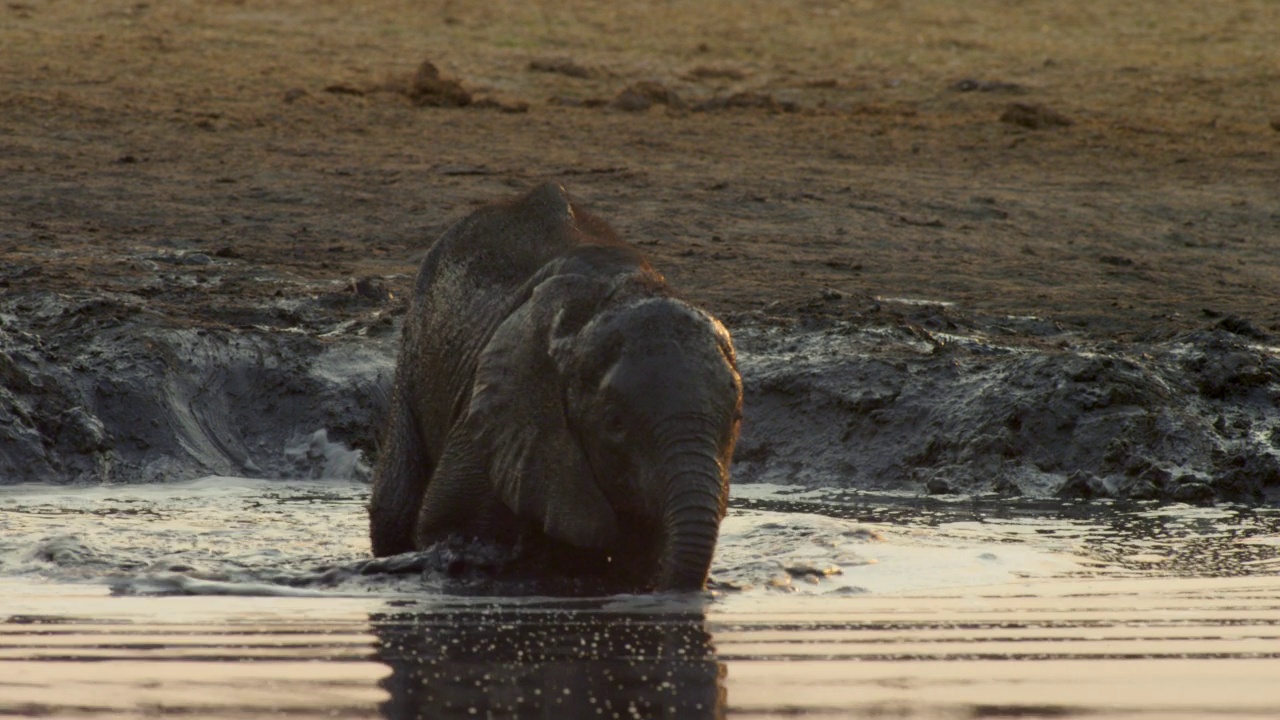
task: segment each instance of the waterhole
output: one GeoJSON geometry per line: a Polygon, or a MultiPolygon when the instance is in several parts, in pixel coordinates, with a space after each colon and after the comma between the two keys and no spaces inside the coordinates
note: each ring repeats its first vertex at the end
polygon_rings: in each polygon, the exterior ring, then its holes
{"type": "Polygon", "coordinates": [[[762,485],[736,487],[706,595],[560,598],[462,593],[428,563],[398,574],[351,572],[367,560],[365,485],[354,481],[266,481],[213,477],[189,483],[111,487],[0,487],[0,713],[34,716],[128,717],[174,713],[214,717],[927,717],[1268,717],[1280,703],[1274,672],[1280,662],[1280,511],[1231,505],[1111,504],[976,498],[949,501],[901,495],[762,485]]]}

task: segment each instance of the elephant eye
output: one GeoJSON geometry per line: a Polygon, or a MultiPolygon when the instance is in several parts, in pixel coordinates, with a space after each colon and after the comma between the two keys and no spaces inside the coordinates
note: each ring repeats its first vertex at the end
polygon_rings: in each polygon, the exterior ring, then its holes
{"type": "Polygon", "coordinates": [[[615,408],[606,413],[603,424],[603,429],[606,435],[612,439],[620,442],[625,438],[626,430],[626,423],[623,414],[615,408]]]}

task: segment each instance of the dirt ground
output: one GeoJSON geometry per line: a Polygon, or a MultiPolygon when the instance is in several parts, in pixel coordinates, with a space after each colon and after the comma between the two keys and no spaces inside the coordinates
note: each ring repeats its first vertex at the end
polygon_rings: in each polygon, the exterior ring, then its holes
{"type": "MultiPolygon", "coordinates": [[[[784,311],[818,296],[821,290],[946,300],[983,313],[1038,314],[1109,334],[1202,324],[1207,311],[1247,317],[1266,329],[1280,329],[1280,202],[1276,194],[1280,125],[1280,8],[1270,2],[1122,4],[1107,2],[797,2],[645,3],[575,2],[54,2],[9,2],[0,12],[0,173],[0,239],[9,290],[135,288],[137,253],[180,250],[227,254],[252,268],[307,282],[389,274],[400,291],[419,251],[472,205],[554,178],[648,252],[675,285],[716,312],[755,309],[779,300],[784,311]],[[405,94],[373,90],[412,75],[425,59],[476,96],[528,110],[418,107],[405,94]],[[631,111],[592,106],[643,80],[658,83],[688,106],[631,111]],[[1044,106],[1074,124],[1037,130],[999,120],[1011,103],[1044,106]],[[744,106],[694,112],[697,102],[753,92],[744,106]]],[[[250,289],[232,281],[213,288],[155,288],[176,314],[239,301],[250,289]]]]}
{"type": "MultiPolygon", "coordinates": [[[[901,0],[689,2],[187,0],[174,2],[22,0],[0,6],[0,275],[5,327],[53,347],[70,314],[89,312],[102,327],[131,316],[167,328],[300,330],[318,337],[355,326],[373,336],[392,327],[420,255],[441,230],[476,205],[552,178],[642,249],[679,291],[735,325],[818,316],[859,321],[893,297],[948,303],[949,319],[1035,316],[1089,341],[1144,341],[1222,325],[1258,341],[1280,331],[1280,43],[1280,5],[1263,0],[1210,4],[1178,0],[1162,3],[901,0]],[[50,296],[80,308],[41,315],[50,296]]],[[[10,391],[18,381],[9,360],[3,373],[10,391]]]]}

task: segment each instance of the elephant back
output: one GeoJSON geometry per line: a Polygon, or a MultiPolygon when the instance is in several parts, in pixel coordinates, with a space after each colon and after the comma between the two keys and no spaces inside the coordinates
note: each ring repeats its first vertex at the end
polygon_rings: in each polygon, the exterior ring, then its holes
{"type": "Polygon", "coordinates": [[[434,244],[421,265],[415,290],[418,296],[427,299],[454,284],[462,284],[468,290],[483,289],[511,292],[518,288],[548,261],[576,244],[574,233],[574,212],[562,188],[553,184],[545,184],[514,200],[488,205],[477,210],[447,230],[434,244]]]}
{"type": "MultiPolygon", "coordinates": [[[[413,365],[406,374],[409,396],[420,399],[417,409],[422,435],[433,455],[440,450],[445,434],[465,409],[479,355],[499,325],[527,300],[538,282],[553,274],[581,271],[584,263],[594,266],[601,263],[578,256],[606,254],[613,259],[605,264],[649,267],[637,253],[619,240],[604,223],[574,209],[562,187],[549,182],[516,199],[484,206],[452,226],[435,242],[420,265],[405,327],[401,362],[413,365]]],[[[592,267],[588,273],[608,272],[603,267],[592,267]]]]}

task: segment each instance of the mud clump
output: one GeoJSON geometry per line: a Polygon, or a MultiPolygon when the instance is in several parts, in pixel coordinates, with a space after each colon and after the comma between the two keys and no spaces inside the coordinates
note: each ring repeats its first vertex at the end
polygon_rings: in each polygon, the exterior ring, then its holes
{"type": "Polygon", "coordinates": [[[549,105],[562,107],[595,108],[607,107],[612,101],[606,98],[596,97],[583,98],[562,96],[553,96],[547,100],[549,105]]]}
{"type": "MultiPolygon", "coordinates": [[[[366,94],[366,90],[346,83],[334,83],[324,87],[324,92],[337,95],[347,95],[361,97],[366,94]]],[[[306,96],[305,90],[301,92],[287,91],[284,97],[285,103],[291,103],[301,98],[306,96]]]]}
{"type": "Polygon", "coordinates": [[[797,103],[779,100],[771,94],[756,92],[740,92],[725,96],[715,96],[689,102],[661,83],[650,81],[643,81],[628,86],[611,100],[553,97],[550,104],[565,106],[596,107],[603,106],[611,110],[636,113],[645,112],[658,104],[678,113],[689,112],[701,113],[740,110],[762,110],[774,114],[799,112],[801,108],[797,103]]]}
{"type": "Polygon", "coordinates": [[[938,477],[930,477],[925,485],[926,492],[931,495],[951,494],[953,491],[951,484],[945,479],[938,477]]]}
{"type": "Polygon", "coordinates": [[[558,74],[573,78],[582,79],[591,78],[599,73],[592,69],[582,65],[569,58],[552,58],[548,59],[536,59],[530,62],[529,71],[558,74]]]}
{"type": "Polygon", "coordinates": [[[416,105],[426,107],[465,107],[471,104],[473,100],[471,93],[464,89],[458,81],[442,77],[437,67],[431,61],[423,61],[403,93],[416,105]]]}
{"type": "Polygon", "coordinates": [[[1250,321],[1244,318],[1237,316],[1231,315],[1224,318],[1218,322],[1217,327],[1233,334],[1260,341],[1266,341],[1270,340],[1270,335],[1260,329],[1250,321]]]}
{"type": "Polygon", "coordinates": [[[755,92],[740,92],[724,97],[714,97],[694,104],[691,109],[695,112],[709,112],[740,109],[757,110],[762,110],[772,113],[791,113],[798,112],[800,108],[797,103],[786,101],[780,101],[771,94],[755,92]]]}
{"type": "Polygon", "coordinates": [[[641,112],[649,110],[653,105],[664,105],[672,109],[680,110],[686,107],[685,103],[676,93],[660,83],[649,81],[642,81],[629,86],[623,90],[609,103],[608,108],[629,112],[641,112]]]}
{"type": "Polygon", "coordinates": [[[1040,130],[1075,125],[1073,120],[1058,112],[1039,104],[1010,103],[1000,117],[1001,122],[1033,130],[1040,130]]]}
{"type": "MultiPolygon", "coordinates": [[[[381,83],[365,87],[342,83],[331,84],[324,88],[325,93],[360,97],[381,93],[392,93],[405,98],[415,106],[425,108],[467,108],[483,110],[489,109],[509,113],[523,113],[528,111],[529,103],[522,101],[507,101],[494,97],[476,97],[457,80],[444,77],[434,63],[425,59],[411,77],[393,77],[381,83]]],[[[306,96],[305,91],[289,90],[284,97],[286,103],[292,103],[306,96]]]]}
{"type": "Polygon", "coordinates": [[[354,278],[350,281],[349,288],[355,295],[379,303],[388,303],[395,297],[383,279],[374,277],[365,277],[358,279],[354,278]]]}
{"type": "Polygon", "coordinates": [[[1109,486],[1104,479],[1085,471],[1075,471],[1068,476],[1066,480],[1058,489],[1056,494],[1060,497],[1071,499],[1087,499],[1112,497],[1115,491],[1113,486],[1109,486]]]}
{"type": "Polygon", "coordinates": [[[470,106],[472,109],[488,109],[497,110],[504,113],[517,114],[528,112],[530,106],[527,102],[521,101],[507,102],[491,97],[482,97],[474,101],[470,106]]]}
{"type": "Polygon", "coordinates": [[[1251,453],[1245,449],[1230,457],[1223,463],[1225,468],[1212,486],[1220,499],[1249,503],[1272,502],[1280,501],[1280,461],[1275,454],[1251,453]]]}
{"type": "Polygon", "coordinates": [[[685,79],[693,81],[717,80],[738,81],[746,79],[747,73],[740,68],[729,66],[712,66],[698,65],[684,74],[685,79]]]}
{"type": "Polygon", "coordinates": [[[1026,93],[1026,88],[1016,83],[997,81],[980,80],[972,78],[966,78],[957,81],[948,86],[949,90],[956,92],[971,92],[1017,94],[1022,94],[1026,93]]]}
{"type": "MultiPolygon", "coordinates": [[[[1253,339],[1251,334],[1242,335],[1236,332],[1217,330],[1211,332],[1193,334],[1188,338],[1194,341],[1182,359],[1182,367],[1194,380],[1196,389],[1206,400],[1221,401],[1247,398],[1257,390],[1272,387],[1280,378],[1280,360],[1260,352],[1241,341],[1241,337],[1253,339]]],[[[1224,433],[1228,423],[1223,419],[1219,424],[1224,433]]]]}

